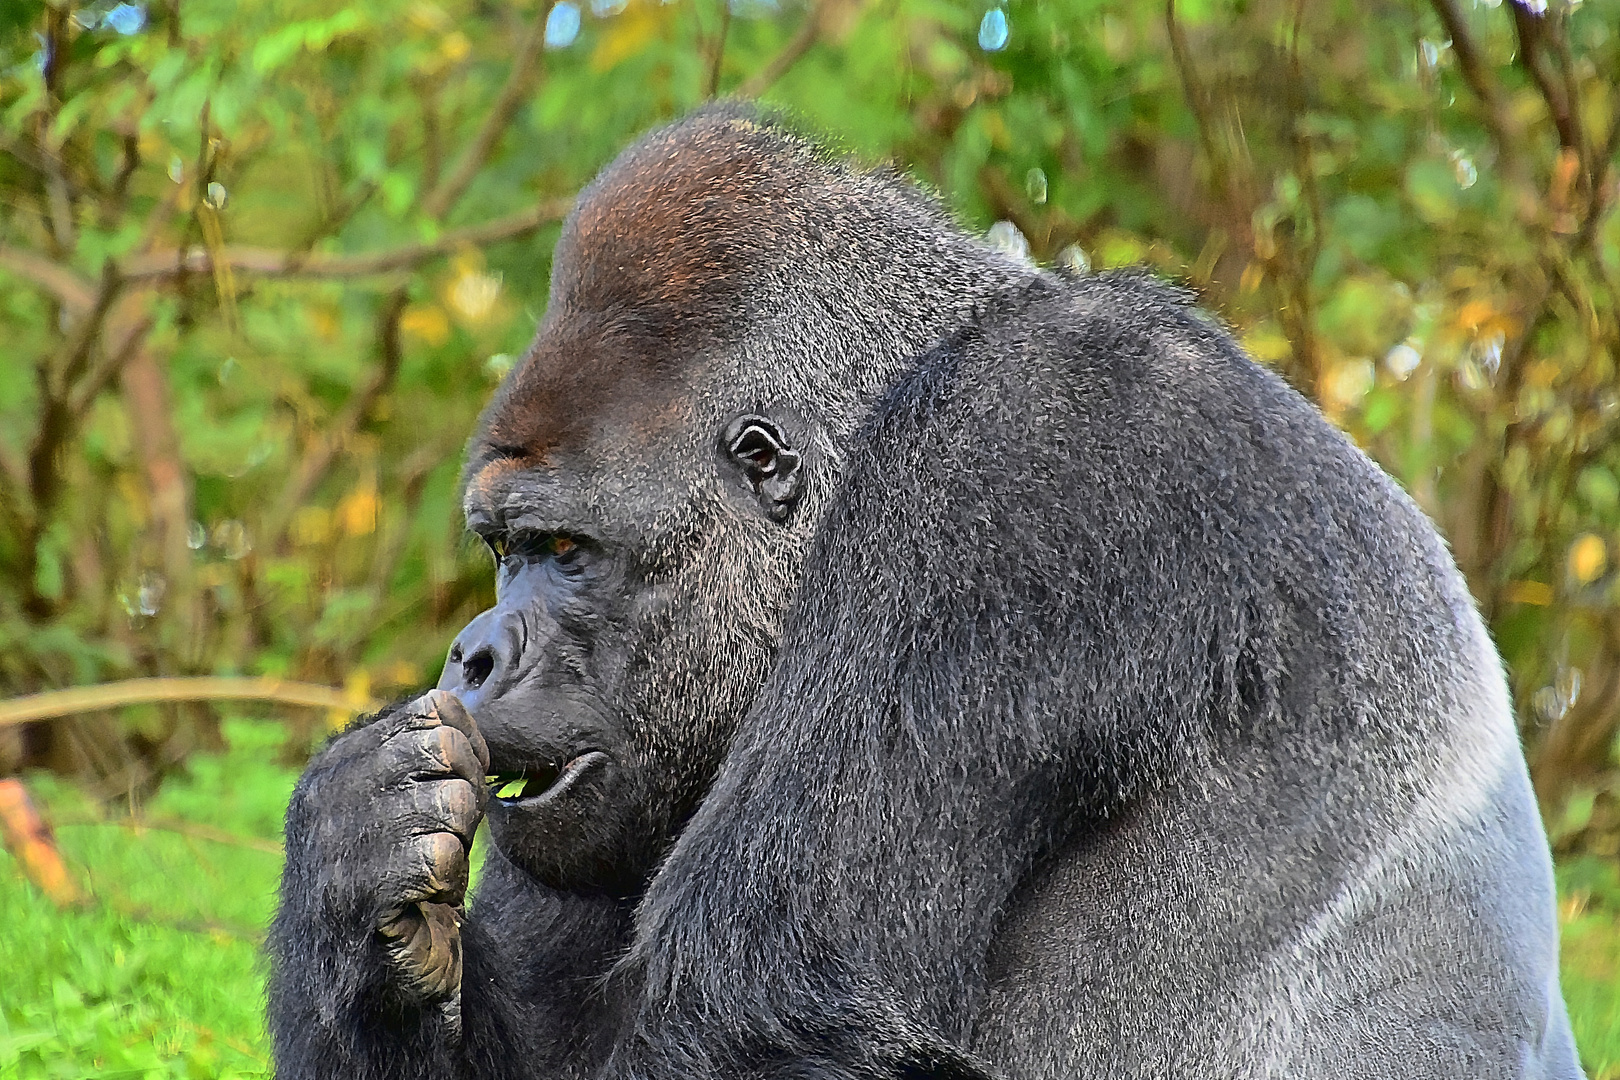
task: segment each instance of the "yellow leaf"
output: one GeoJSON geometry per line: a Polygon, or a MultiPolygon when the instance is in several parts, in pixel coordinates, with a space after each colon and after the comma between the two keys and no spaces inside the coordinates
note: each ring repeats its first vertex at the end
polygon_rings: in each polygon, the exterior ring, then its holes
{"type": "Polygon", "coordinates": [[[419,679],[419,673],[416,666],[405,660],[397,660],[387,669],[386,681],[396,686],[405,687],[415,686],[419,679]]]}
{"type": "Polygon", "coordinates": [[[1359,404],[1373,387],[1375,376],[1373,364],[1366,358],[1356,357],[1334,364],[1329,371],[1322,387],[1325,408],[1331,413],[1354,407],[1359,404]]]}
{"type": "Polygon", "coordinates": [[[1509,602],[1527,604],[1535,606],[1549,606],[1553,599],[1553,590],[1545,583],[1529,580],[1513,581],[1506,589],[1506,598],[1509,602]]]}
{"type": "Polygon", "coordinates": [[[1607,562],[1606,545],[1601,538],[1588,532],[1579,537],[1571,546],[1568,556],[1568,566],[1571,576],[1579,583],[1586,584],[1598,578],[1604,572],[1607,562]]]}
{"type": "Polygon", "coordinates": [[[466,57],[471,52],[471,45],[465,34],[459,31],[454,31],[444,37],[440,44],[439,53],[451,64],[458,63],[466,57]]]}
{"type": "Polygon", "coordinates": [[[673,9],[664,3],[632,3],[624,12],[606,24],[590,59],[590,67],[597,73],[605,72],[642,51],[658,36],[666,19],[673,9]]]}
{"type": "Polygon", "coordinates": [[[1458,327],[1470,331],[1476,331],[1490,321],[1496,313],[1494,308],[1487,300],[1475,299],[1467,302],[1456,313],[1455,322],[1458,327]]]}
{"type": "Polygon", "coordinates": [[[377,492],[368,488],[359,488],[346,495],[337,508],[337,513],[346,534],[352,537],[366,535],[375,530],[379,503],[377,492]]]}
{"type": "Polygon", "coordinates": [[[1257,323],[1242,335],[1242,345],[1253,357],[1263,362],[1275,363],[1288,357],[1292,349],[1287,338],[1276,324],[1268,319],[1257,323]]]}
{"type": "Polygon", "coordinates": [[[434,304],[408,308],[400,318],[400,330],[408,336],[419,339],[434,347],[442,345],[448,340],[450,333],[449,319],[443,310],[434,304]]]}
{"type": "Polygon", "coordinates": [[[312,546],[324,543],[330,539],[332,531],[332,514],[321,506],[301,506],[295,513],[291,525],[291,538],[296,546],[312,546]]]}
{"type": "Polygon", "coordinates": [[[362,711],[372,708],[371,687],[372,683],[370,673],[364,669],[356,669],[345,679],[343,691],[344,698],[354,706],[354,710],[336,709],[328,709],[327,722],[332,731],[336,731],[344,727],[357,710],[362,711]]]}
{"type": "Polygon", "coordinates": [[[335,308],[324,305],[307,309],[307,316],[314,331],[323,341],[330,342],[336,340],[341,329],[341,323],[338,312],[335,308]]]}
{"type": "Polygon", "coordinates": [[[1240,291],[1246,294],[1256,291],[1264,279],[1265,272],[1263,264],[1258,261],[1251,261],[1245,269],[1240,279],[1240,291]]]}
{"type": "Polygon", "coordinates": [[[500,277],[481,270],[477,270],[460,274],[455,280],[449,291],[448,301],[459,316],[470,322],[477,323],[489,317],[501,295],[502,283],[500,277]]]}

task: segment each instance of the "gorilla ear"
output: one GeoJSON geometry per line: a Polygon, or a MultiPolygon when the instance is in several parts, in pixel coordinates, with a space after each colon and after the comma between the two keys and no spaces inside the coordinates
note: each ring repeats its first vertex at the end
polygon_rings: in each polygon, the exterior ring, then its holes
{"type": "Polygon", "coordinates": [[[784,521],[799,498],[802,487],[801,455],[789,445],[779,429],[771,420],[757,416],[741,416],[729,423],[721,436],[722,448],[727,460],[740,471],[759,499],[767,515],[774,521],[784,521]]]}

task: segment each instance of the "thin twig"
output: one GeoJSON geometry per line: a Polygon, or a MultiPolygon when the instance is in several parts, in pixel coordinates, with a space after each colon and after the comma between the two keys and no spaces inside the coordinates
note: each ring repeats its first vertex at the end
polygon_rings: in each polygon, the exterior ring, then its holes
{"type": "Polygon", "coordinates": [[[142,317],[126,331],[115,348],[107,350],[101,362],[92,368],[73,390],[69,397],[69,409],[73,414],[82,416],[98,396],[120,373],[137,350],[143,345],[146,334],[150,331],[153,321],[150,314],[142,317]]]}
{"type": "Polygon", "coordinates": [[[28,722],[140,704],[182,701],[223,700],[254,700],[344,711],[355,715],[379,708],[376,702],[351,698],[345,691],[322,685],[262,677],[201,676],[140,678],[44,692],[0,702],[0,728],[28,722]]]}
{"type": "Polygon", "coordinates": [[[263,942],[264,935],[262,931],[234,923],[207,918],[174,918],[166,916],[147,906],[127,903],[120,898],[108,898],[104,901],[107,907],[121,917],[147,925],[189,933],[212,936],[219,935],[256,946],[263,942]]]}
{"type": "Polygon", "coordinates": [[[1510,3],[1519,44],[1518,55],[1519,63],[1530,75],[1547,105],[1561,144],[1582,155],[1584,142],[1573,110],[1574,106],[1564,95],[1553,75],[1547,68],[1543,47],[1546,41],[1545,16],[1533,14],[1525,4],[1510,3]]]}
{"type": "Polygon", "coordinates": [[[284,851],[282,843],[259,837],[241,835],[203,824],[168,818],[152,818],[144,816],[111,817],[78,817],[58,818],[54,823],[56,829],[80,827],[115,826],[135,831],[148,830],[167,832],[220,844],[239,847],[280,855],[284,851]]]}
{"type": "Polygon", "coordinates": [[[782,77],[819,39],[822,33],[824,17],[830,0],[816,0],[790,40],[764,67],[744,81],[735,91],[736,96],[746,98],[757,97],[782,77]]]}
{"type": "Polygon", "coordinates": [[[710,66],[706,79],[703,97],[708,101],[717,95],[719,85],[731,18],[730,0],[720,0],[721,16],[720,25],[711,51],[710,66]]]}
{"type": "Polygon", "coordinates": [[[342,411],[311,444],[290,477],[268,520],[267,533],[279,544],[296,508],[306,502],[340,450],[359,428],[393,384],[402,361],[403,351],[399,333],[399,322],[408,301],[408,291],[402,286],[394,289],[382,303],[378,316],[378,347],[381,362],[366,386],[352,395],[342,411]]]}
{"type": "Polygon", "coordinates": [[[454,206],[479,173],[524,100],[543,55],[545,30],[552,4],[542,6],[522,43],[506,81],[473,140],[444,181],[425,196],[422,203],[423,212],[432,219],[442,219],[454,206]]]}
{"type": "Polygon", "coordinates": [[[1229,204],[1229,209],[1235,209],[1238,204],[1226,158],[1216,145],[1214,131],[1214,119],[1210,111],[1207,93],[1192,62],[1185,35],[1176,14],[1176,0],[1166,0],[1165,21],[1174,64],[1183,87],[1183,93],[1193,114],[1201,148],[1211,169],[1216,188],[1229,204]]]}
{"type": "Polygon", "coordinates": [[[1452,44],[1452,49],[1464,79],[1483,110],[1482,119],[1496,146],[1498,159],[1510,180],[1521,181],[1525,179],[1517,138],[1517,128],[1493,74],[1482,58],[1478,47],[1469,31],[1464,17],[1453,0],[1431,0],[1431,4],[1452,44]]]}
{"type": "Polygon", "coordinates": [[[78,378],[88,363],[92,352],[99,339],[108,314],[123,285],[115,263],[109,259],[105,264],[95,300],[89,311],[80,317],[71,337],[64,347],[65,359],[49,373],[49,390],[53,399],[65,401],[78,378]]]}
{"type": "MultiPolygon", "coordinates": [[[[224,247],[222,253],[236,273],[272,277],[347,278],[381,274],[406,269],[462,247],[477,247],[523,236],[564,218],[572,206],[572,198],[548,199],[528,210],[504,218],[445,232],[436,241],[377,252],[338,255],[246,247],[224,247]]],[[[0,266],[44,290],[74,312],[84,311],[94,305],[97,287],[71,268],[25,249],[0,244],[0,266]]],[[[131,284],[161,282],[193,274],[212,274],[212,258],[205,246],[135,255],[121,268],[122,280],[131,284]]]]}
{"type": "Polygon", "coordinates": [[[66,258],[74,251],[73,200],[60,159],[49,145],[46,133],[53,127],[62,102],[62,90],[69,34],[67,8],[47,8],[43,51],[44,57],[45,108],[35,116],[35,140],[45,167],[47,204],[48,212],[46,216],[58,254],[66,258]]]}
{"type": "Polygon", "coordinates": [[[24,608],[30,615],[41,619],[54,613],[55,604],[38,589],[35,577],[41,540],[62,493],[63,450],[77,430],[83,417],[70,407],[70,393],[97,340],[101,328],[122,284],[113,264],[109,260],[94,298],[61,350],[64,359],[57,363],[47,356],[38,361],[35,374],[39,393],[37,426],[29,448],[26,465],[26,488],[29,505],[18,540],[21,548],[15,567],[17,581],[22,587],[24,608]]]}
{"type": "Polygon", "coordinates": [[[76,313],[87,310],[94,304],[97,293],[95,284],[70,268],[26,249],[0,244],[0,269],[5,269],[49,293],[71,311],[76,313]]]}

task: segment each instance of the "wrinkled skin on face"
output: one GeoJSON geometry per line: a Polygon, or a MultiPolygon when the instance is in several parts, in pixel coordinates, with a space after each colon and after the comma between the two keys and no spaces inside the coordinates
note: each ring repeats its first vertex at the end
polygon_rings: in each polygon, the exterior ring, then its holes
{"type": "MultiPolygon", "coordinates": [[[[775,615],[785,603],[784,582],[796,553],[784,545],[762,550],[700,532],[672,535],[639,531],[562,495],[556,467],[503,470],[469,499],[468,525],[487,541],[497,560],[497,605],[470,623],[453,645],[441,687],[454,690],[476,717],[490,749],[495,795],[487,811],[492,838],[508,858],[553,887],[631,892],[680,820],[692,809],[738,716],[767,667],[775,646],[775,615]],[[727,572],[740,587],[723,592],[708,589],[715,572],[727,572]]],[[[693,516],[691,507],[680,507],[648,518],[693,516]]],[[[723,503],[709,508],[716,517],[727,509],[723,503]]],[[[739,520],[732,533],[749,533],[739,520]]]]}

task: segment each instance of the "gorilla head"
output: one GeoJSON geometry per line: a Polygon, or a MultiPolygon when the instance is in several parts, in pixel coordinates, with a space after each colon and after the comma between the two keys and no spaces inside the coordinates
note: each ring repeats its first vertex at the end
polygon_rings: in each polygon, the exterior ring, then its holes
{"type": "Polygon", "coordinates": [[[501,785],[488,813],[494,842],[510,860],[553,887],[631,892],[709,785],[736,724],[769,669],[808,544],[853,429],[872,400],[908,359],[1029,271],[950,230],[938,208],[894,178],[855,172],[821,158],[796,137],[748,112],[720,106],[643,140],[585,190],[558,243],[547,312],[534,344],[487,409],[468,453],[465,505],[468,526],[485,540],[497,559],[497,605],[468,624],[452,648],[440,687],[456,691],[478,720],[501,785]],[[930,287],[919,288],[917,267],[929,267],[930,287]]]}

